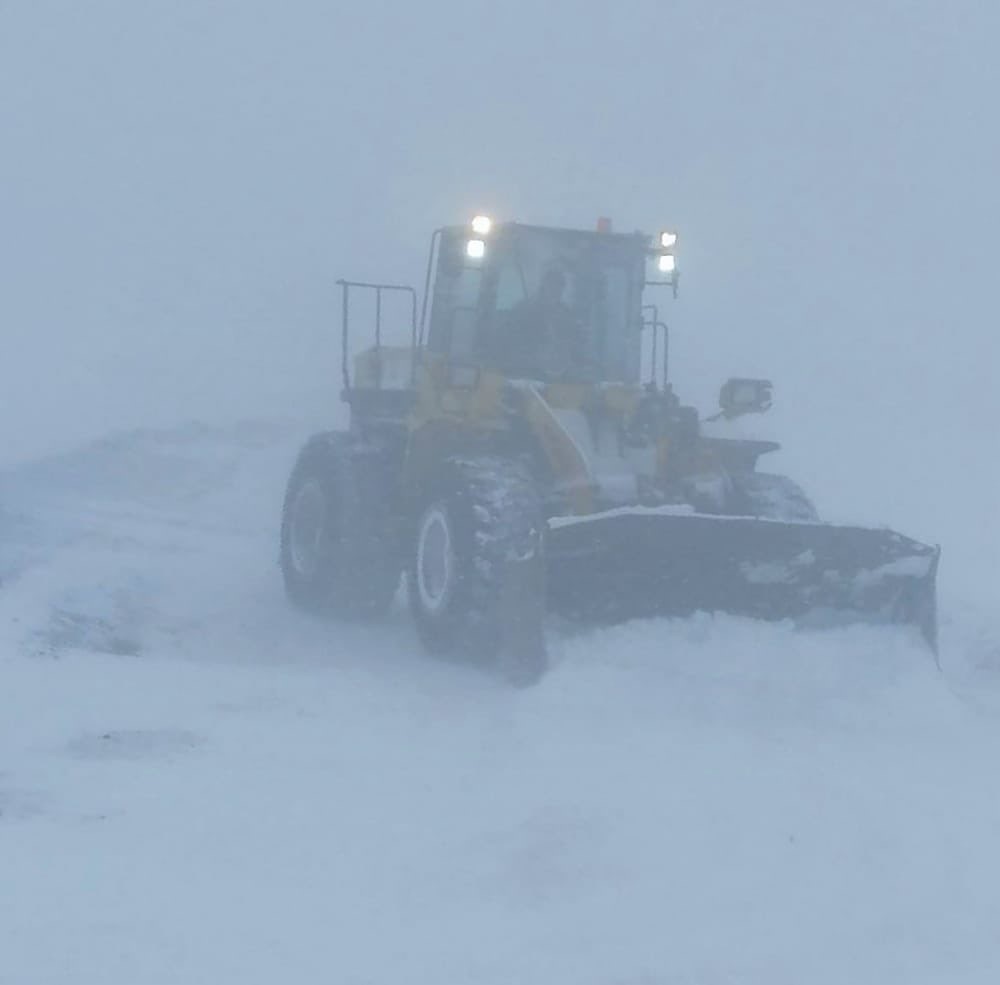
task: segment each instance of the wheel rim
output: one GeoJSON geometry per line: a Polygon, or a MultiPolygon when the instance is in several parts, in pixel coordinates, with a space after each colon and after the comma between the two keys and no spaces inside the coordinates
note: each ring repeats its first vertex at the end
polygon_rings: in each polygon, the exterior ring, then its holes
{"type": "Polygon", "coordinates": [[[289,542],[291,561],[295,570],[300,576],[308,578],[315,574],[319,567],[326,527],[326,505],[324,493],[318,481],[310,479],[301,486],[294,499],[290,513],[290,531],[289,542]]]}
{"type": "Polygon", "coordinates": [[[443,609],[451,591],[453,574],[455,566],[450,527],[447,515],[441,507],[434,507],[425,514],[419,531],[416,569],[418,593],[423,607],[431,613],[437,613],[443,609]]]}

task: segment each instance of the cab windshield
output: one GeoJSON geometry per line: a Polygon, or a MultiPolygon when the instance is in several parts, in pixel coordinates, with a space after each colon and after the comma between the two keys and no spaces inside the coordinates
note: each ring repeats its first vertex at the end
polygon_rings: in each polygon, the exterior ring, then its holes
{"type": "Polygon", "coordinates": [[[631,239],[517,227],[497,237],[495,258],[485,282],[481,323],[485,354],[490,365],[508,374],[548,380],[633,380],[638,374],[643,253],[631,239]]]}

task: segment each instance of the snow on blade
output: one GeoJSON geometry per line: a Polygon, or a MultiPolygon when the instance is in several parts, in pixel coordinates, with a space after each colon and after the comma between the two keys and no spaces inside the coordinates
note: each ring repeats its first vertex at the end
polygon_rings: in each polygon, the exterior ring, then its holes
{"type": "Polygon", "coordinates": [[[692,515],[696,512],[692,507],[686,504],[679,504],[652,507],[636,506],[619,507],[583,515],[556,516],[548,519],[548,525],[550,529],[555,529],[582,524],[593,523],[611,518],[625,516],[667,516],[692,515]]]}
{"type": "Polygon", "coordinates": [[[810,567],[816,563],[816,554],[808,549],[785,563],[774,562],[746,563],[740,565],[740,569],[747,581],[753,584],[772,584],[792,582],[797,578],[796,569],[810,567]]]}

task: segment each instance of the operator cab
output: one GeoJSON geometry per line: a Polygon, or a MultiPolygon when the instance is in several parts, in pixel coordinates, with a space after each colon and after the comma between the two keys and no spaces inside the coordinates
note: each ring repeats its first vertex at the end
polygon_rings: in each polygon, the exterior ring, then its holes
{"type": "Polygon", "coordinates": [[[646,236],[563,230],[508,223],[471,236],[467,226],[441,229],[426,345],[429,352],[445,356],[451,364],[497,370],[505,375],[549,382],[639,382],[643,323],[642,296],[650,245],[646,236]]]}

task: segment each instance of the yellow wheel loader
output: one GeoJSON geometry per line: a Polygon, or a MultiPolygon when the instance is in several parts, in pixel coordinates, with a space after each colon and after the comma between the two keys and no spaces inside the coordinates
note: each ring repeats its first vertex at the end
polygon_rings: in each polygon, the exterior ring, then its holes
{"type": "MultiPolygon", "coordinates": [[[[823,524],[803,491],[789,478],[757,470],[758,460],[778,444],[719,436],[677,397],[668,377],[669,339],[651,291],[677,293],[676,234],[623,234],[538,227],[476,217],[471,225],[440,228],[432,234],[423,293],[400,285],[342,281],[342,396],[351,409],[349,430],[316,435],[304,446],[289,480],[281,526],[281,562],[287,593],[297,605],[350,618],[375,618],[388,607],[405,572],[411,615],[428,650],[490,664],[515,683],[530,684],[546,670],[544,616],[549,609],[594,622],[716,611],[818,624],[856,620],[911,624],[936,646],[935,583],[939,551],[889,530],[823,524]],[[375,343],[352,357],[351,307],[367,298],[375,343]],[[384,312],[402,305],[406,314],[388,326],[384,312]],[[386,344],[385,335],[404,327],[404,344],[386,344]]],[[[764,411],[771,405],[771,385],[765,380],[731,379],[721,389],[719,419],[764,411]]]]}

